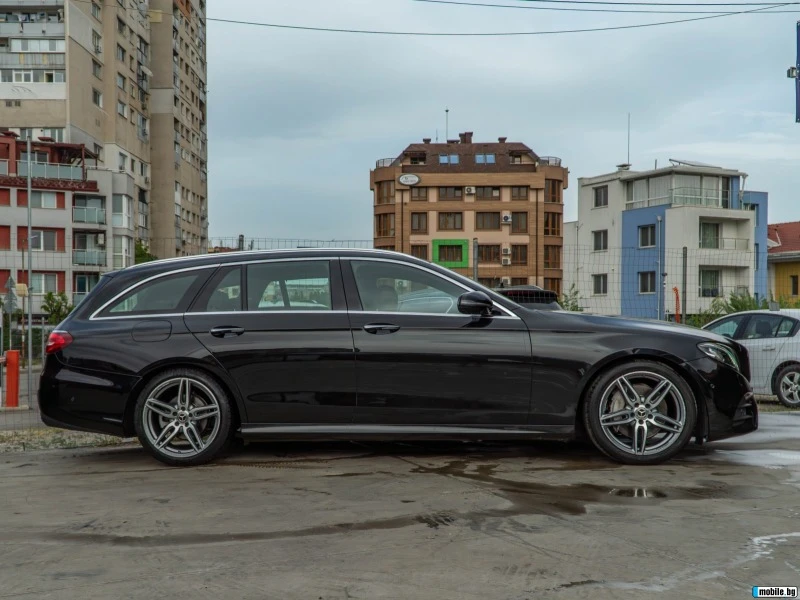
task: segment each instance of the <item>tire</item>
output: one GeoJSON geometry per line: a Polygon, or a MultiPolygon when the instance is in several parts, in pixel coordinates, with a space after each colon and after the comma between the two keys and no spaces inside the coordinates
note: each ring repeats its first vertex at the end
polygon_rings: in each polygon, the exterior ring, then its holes
{"type": "Polygon", "coordinates": [[[776,379],[776,394],[781,404],[789,408],[800,408],[800,364],[792,364],[785,367],[778,372],[776,379]]]}
{"type": "Polygon", "coordinates": [[[697,420],[697,406],[693,392],[685,380],[673,369],[663,364],[644,360],[636,360],[611,368],[600,375],[590,387],[584,404],[583,417],[587,433],[596,448],[615,461],[627,464],[644,465],[661,463],[673,457],[687,445],[693,434],[697,420]],[[625,397],[622,393],[623,387],[629,392],[625,397]]]}
{"type": "Polygon", "coordinates": [[[233,422],[230,401],[226,393],[213,378],[200,371],[189,369],[174,369],[158,374],[147,384],[138,397],[134,412],[135,430],[140,441],[150,454],[163,463],[172,466],[194,466],[210,462],[219,456],[227,449],[233,434],[233,422]]]}

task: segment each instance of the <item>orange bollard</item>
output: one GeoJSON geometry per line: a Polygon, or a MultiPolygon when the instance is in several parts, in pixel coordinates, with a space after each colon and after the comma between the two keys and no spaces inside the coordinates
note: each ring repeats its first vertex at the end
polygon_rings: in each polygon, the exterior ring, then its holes
{"type": "Polygon", "coordinates": [[[10,350],[6,352],[6,401],[5,406],[8,408],[19,408],[19,378],[20,374],[19,351],[15,350],[10,350]]]}

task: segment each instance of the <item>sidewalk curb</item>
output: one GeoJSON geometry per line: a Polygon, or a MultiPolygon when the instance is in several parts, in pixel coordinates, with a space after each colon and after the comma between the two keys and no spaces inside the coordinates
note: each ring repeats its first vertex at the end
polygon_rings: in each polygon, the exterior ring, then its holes
{"type": "Polygon", "coordinates": [[[20,405],[22,406],[14,407],[0,407],[0,413],[5,412],[16,412],[29,411],[32,409],[27,405],[20,405]]]}

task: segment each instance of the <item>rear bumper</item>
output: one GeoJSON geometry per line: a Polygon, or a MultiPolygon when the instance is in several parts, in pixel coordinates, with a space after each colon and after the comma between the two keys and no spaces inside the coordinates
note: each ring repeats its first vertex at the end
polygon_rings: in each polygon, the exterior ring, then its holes
{"type": "Polygon", "coordinates": [[[754,397],[751,385],[745,375],[710,358],[702,358],[686,364],[695,374],[697,386],[704,396],[705,412],[698,424],[697,440],[714,441],[749,433],[758,429],[758,407],[754,397]]]}
{"type": "Polygon", "coordinates": [[[125,411],[129,395],[139,379],[134,377],[68,367],[52,356],[48,356],[40,380],[38,396],[38,402],[42,420],[46,425],[59,428],[121,436],[125,436],[124,423],[125,411]]]}

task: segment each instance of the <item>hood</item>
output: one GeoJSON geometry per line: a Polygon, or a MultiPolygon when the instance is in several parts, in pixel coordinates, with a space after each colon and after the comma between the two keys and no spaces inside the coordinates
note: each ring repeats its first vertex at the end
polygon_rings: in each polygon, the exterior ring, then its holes
{"type": "Polygon", "coordinates": [[[578,326],[582,325],[588,328],[595,329],[599,328],[623,330],[631,333],[638,332],[646,333],[661,332],[667,335],[684,335],[696,338],[698,342],[703,341],[721,342],[731,346],[731,340],[723,336],[704,330],[686,325],[652,319],[622,317],[563,311],[550,311],[542,314],[555,315],[559,318],[578,326]]]}

